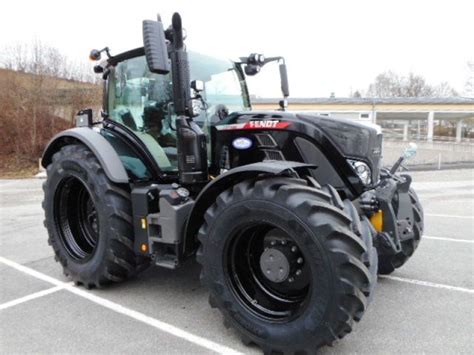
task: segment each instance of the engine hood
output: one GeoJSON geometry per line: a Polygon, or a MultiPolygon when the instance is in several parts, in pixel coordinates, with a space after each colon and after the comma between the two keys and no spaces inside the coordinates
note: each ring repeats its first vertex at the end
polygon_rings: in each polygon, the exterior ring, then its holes
{"type": "Polygon", "coordinates": [[[334,142],[346,157],[351,157],[358,158],[363,160],[372,157],[380,157],[382,152],[381,149],[381,142],[382,136],[380,127],[376,125],[372,124],[361,123],[344,119],[333,119],[321,116],[306,114],[295,114],[296,119],[300,119],[306,123],[317,126],[334,142]]]}
{"type": "Polygon", "coordinates": [[[246,131],[251,130],[282,130],[295,132],[300,136],[309,137],[325,150],[325,155],[330,155],[336,165],[345,165],[348,159],[362,161],[370,166],[372,173],[372,181],[377,182],[381,162],[382,148],[382,136],[380,128],[376,125],[357,122],[344,119],[337,119],[305,113],[274,111],[246,111],[233,113],[221,121],[215,124],[215,128],[219,131],[228,130],[246,131]],[[337,159],[339,157],[344,159],[337,159]]]}
{"type": "Polygon", "coordinates": [[[334,143],[345,157],[365,160],[370,157],[380,157],[382,153],[381,148],[381,144],[382,136],[380,126],[373,124],[357,122],[345,119],[335,119],[313,114],[274,111],[266,112],[253,111],[255,112],[243,112],[233,113],[225,119],[216,124],[217,129],[288,129],[305,131],[304,126],[309,126],[316,129],[315,135],[319,138],[320,135],[324,135],[334,143]]]}

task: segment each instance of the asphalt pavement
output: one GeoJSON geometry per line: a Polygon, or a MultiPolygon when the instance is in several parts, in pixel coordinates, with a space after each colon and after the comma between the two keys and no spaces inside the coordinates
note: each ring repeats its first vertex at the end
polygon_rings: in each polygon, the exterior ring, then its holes
{"type": "MultiPolygon", "coordinates": [[[[47,243],[47,234],[43,224],[41,180],[34,179],[0,180],[0,353],[154,353],[167,354],[236,353],[257,354],[262,352],[257,348],[243,345],[234,330],[223,327],[221,313],[208,307],[206,290],[199,283],[199,266],[194,262],[187,263],[183,268],[172,271],[153,267],[127,282],[97,290],[89,290],[75,286],[63,275],[60,265],[55,262],[52,250],[47,243]]],[[[474,353],[474,170],[419,171],[412,174],[415,188],[425,209],[426,235],[412,259],[408,263],[388,277],[379,278],[374,300],[361,321],[351,333],[332,347],[322,349],[321,354],[352,353],[470,353],[474,353]]]]}

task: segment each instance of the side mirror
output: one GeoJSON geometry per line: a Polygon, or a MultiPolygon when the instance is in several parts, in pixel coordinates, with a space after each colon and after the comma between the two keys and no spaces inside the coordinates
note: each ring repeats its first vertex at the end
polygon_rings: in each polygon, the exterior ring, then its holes
{"type": "Polygon", "coordinates": [[[204,82],[200,80],[195,80],[191,81],[191,87],[194,91],[198,93],[204,91],[204,82]]]}
{"type": "Polygon", "coordinates": [[[415,156],[417,152],[417,147],[416,143],[412,142],[410,142],[408,146],[405,150],[403,156],[406,160],[411,158],[415,156]]]}
{"type": "Polygon", "coordinates": [[[161,21],[143,20],[143,39],[146,59],[149,69],[152,73],[163,74],[168,74],[170,71],[170,64],[164,30],[161,21]]]}
{"type": "Polygon", "coordinates": [[[289,89],[288,76],[287,72],[286,65],[285,63],[281,63],[279,66],[281,83],[281,87],[282,93],[284,97],[285,98],[289,96],[289,89]]]}
{"type": "Polygon", "coordinates": [[[101,59],[101,53],[104,52],[105,52],[110,59],[111,56],[108,47],[104,47],[102,50],[92,49],[89,55],[89,59],[93,61],[97,61],[101,59]]]}
{"type": "Polygon", "coordinates": [[[101,53],[100,51],[96,49],[92,49],[89,56],[89,59],[93,61],[97,61],[101,59],[101,53]]]}

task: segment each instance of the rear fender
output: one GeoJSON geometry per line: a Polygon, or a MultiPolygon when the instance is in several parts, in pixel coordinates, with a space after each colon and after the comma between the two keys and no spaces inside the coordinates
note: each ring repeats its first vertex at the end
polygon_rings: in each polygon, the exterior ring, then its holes
{"type": "Polygon", "coordinates": [[[78,127],[67,130],[61,132],[52,138],[48,144],[42,156],[41,164],[45,169],[52,161],[52,156],[65,145],[81,143],[88,147],[92,151],[99,161],[104,170],[105,173],[110,180],[116,183],[129,183],[129,178],[125,169],[117,153],[112,146],[100,133],[89,127],[78,127]]]}

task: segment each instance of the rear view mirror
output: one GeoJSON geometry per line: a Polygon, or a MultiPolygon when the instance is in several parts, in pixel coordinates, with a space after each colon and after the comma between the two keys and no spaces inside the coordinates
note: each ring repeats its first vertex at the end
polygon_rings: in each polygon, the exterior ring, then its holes
{"type": "Polygon", "coordinates": [[[285,98],[289,96],[289,88],[288,77],[287,73],[286,64],[283,63],[279,65],[280,75],[281,83],[281,87],[282,93],[285,98]]]}
{"type": "Polygon", "coordinates": [[[412,142],[410,142],[408,146],[405,150],[403,155],[404,159],[408,160],[409,159],[415,156],[417,152],[417,147],[416,143],[412,142]]]}
{"type": "Polygon", "coordinates": [[[165,37],[165,35],[161,21],[143,20],[143,38],[145,54],[149,69],[152,73],[163,74],[168,74],[170,71],[170,65],[165,37]]]}
{"type": "Polygon", "coordinates": [[[191,81],[191,88],[196,92],[200,92],[204,91],[204,82],[200,80],[195,80],[191,81]]]}
{"type": "Polygon", "coordinates": [[[97,61],[101,59],[101,53],[100,51],[96,49],[92,49],[89,56],[89,59],[93,61],[97,61]]]}

